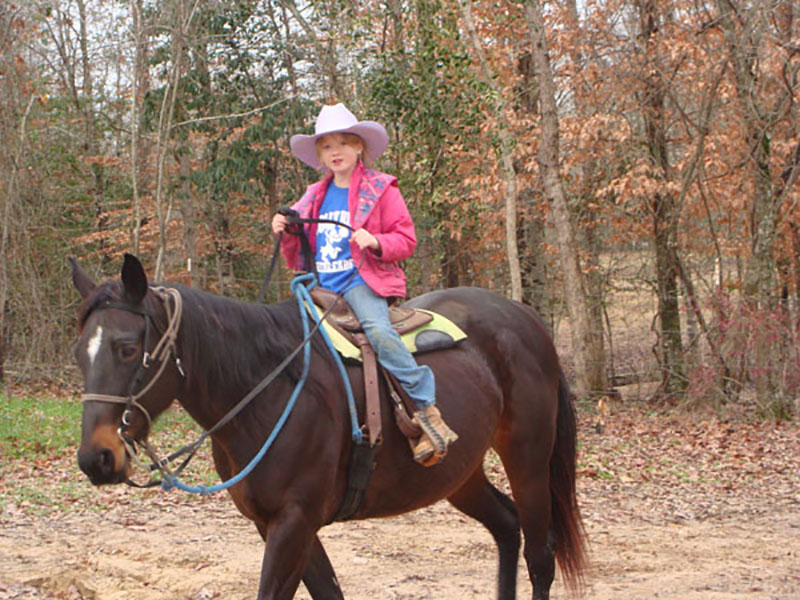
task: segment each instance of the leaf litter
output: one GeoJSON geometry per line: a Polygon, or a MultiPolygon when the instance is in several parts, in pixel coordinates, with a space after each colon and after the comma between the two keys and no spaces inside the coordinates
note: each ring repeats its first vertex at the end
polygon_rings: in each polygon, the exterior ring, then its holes
{"type": "MultiPolygon", "coordinates": [[[[800,425],[789,422],[762,422],[697,413],[654,412],[642,404],[618,404],[604,418],[603,427],[597,427],[592,412],[581,408],[579,429],[578,494],[587,532],[590,563],[584,597],[600,600],[653,598],[787,600],[800,598],[800,425]]],[[[262,546],[258,534],[223,495],[201,498],[116,487],[92,488],[77,470],[74,448],[29,463],[23,458],[5,461],[0,472],[0,527],[0,600],[75,600],[252,598],[257,588],[262,546]]],[[[443,503],[391,519],[333,524],[320,532],[347,598],[484,598],[493,596],[496,555],[490,536],[478,525],[443,503]]],[[[509,492],[497,457],[487,458],[486,470],[499,489],[509,492]]],[[[521,558],[518,596],[531,596],[521,558]]],[[[552,598],[570,597],[557,576],[552,598]]],[[[296,598],[309,599],[302,586],[296,598]]]]}

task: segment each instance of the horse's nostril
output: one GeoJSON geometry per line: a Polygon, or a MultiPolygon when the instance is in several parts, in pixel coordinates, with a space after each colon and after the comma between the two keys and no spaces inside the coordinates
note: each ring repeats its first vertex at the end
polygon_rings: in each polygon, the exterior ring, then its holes
{"type": "Polygon", "coordinates": [[[104,448],[96,450],[79,451],[78,456],[79,467],[90,479],[96,485],[110,482],[113,478],[115,466],[115,458],[112,450],[104,448]]]}
{"type": "Polygon", "coordinates": [[[100,472],[105,475],[109,475],[113,472],[114,468],[114,457],[113,452],[109,449],[103,449],[98,452],[98,464],[100,472]]]}

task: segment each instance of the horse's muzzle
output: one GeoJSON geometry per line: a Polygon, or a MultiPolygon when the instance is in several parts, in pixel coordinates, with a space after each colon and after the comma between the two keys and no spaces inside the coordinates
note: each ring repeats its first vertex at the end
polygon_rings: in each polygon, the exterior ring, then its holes
{"type": "Polygon", "coordinates": [[[86,449],[82,448],[78,451],[78,463],[81,470],[90,480],[95,485],[123,483],[127,478],[127,461],[124,450],[120,459],[113,449],[101,447],[94,447],[86,449]]]}

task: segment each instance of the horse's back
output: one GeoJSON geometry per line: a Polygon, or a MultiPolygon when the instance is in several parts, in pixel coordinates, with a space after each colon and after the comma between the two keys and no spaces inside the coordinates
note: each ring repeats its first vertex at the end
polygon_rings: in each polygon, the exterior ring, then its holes
{"type": "Polygon", "coordinates": [[[494,351],[505,355],[525,355],[525,360],[534,361],[544,370],[558,370],[558,361],[554,345],[545,325],[533,308],[482,288],[468,287],[459,287],[429,292],[405,303],[409,306],[428,309],[448,317],[465,331],[475,347],[488,356],[494,351]]]}

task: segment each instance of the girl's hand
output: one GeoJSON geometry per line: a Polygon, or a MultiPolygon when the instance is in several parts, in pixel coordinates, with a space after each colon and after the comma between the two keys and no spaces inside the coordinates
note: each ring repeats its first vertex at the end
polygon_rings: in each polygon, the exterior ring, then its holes
{"type": "Polygon", "coordinates": [[[272,220],[272,229],[275,235],[279,234],[285,230],[288,223],[287,217],[281,214],[276,214],[272,220]]]}
{"type": "Polygon", "coordinates": [[[365,229],[361,228],[352,234],[351,239],[362,250],[371,249],[378,253],[382,250],[379,242],[376,237],[365,229]]]}

